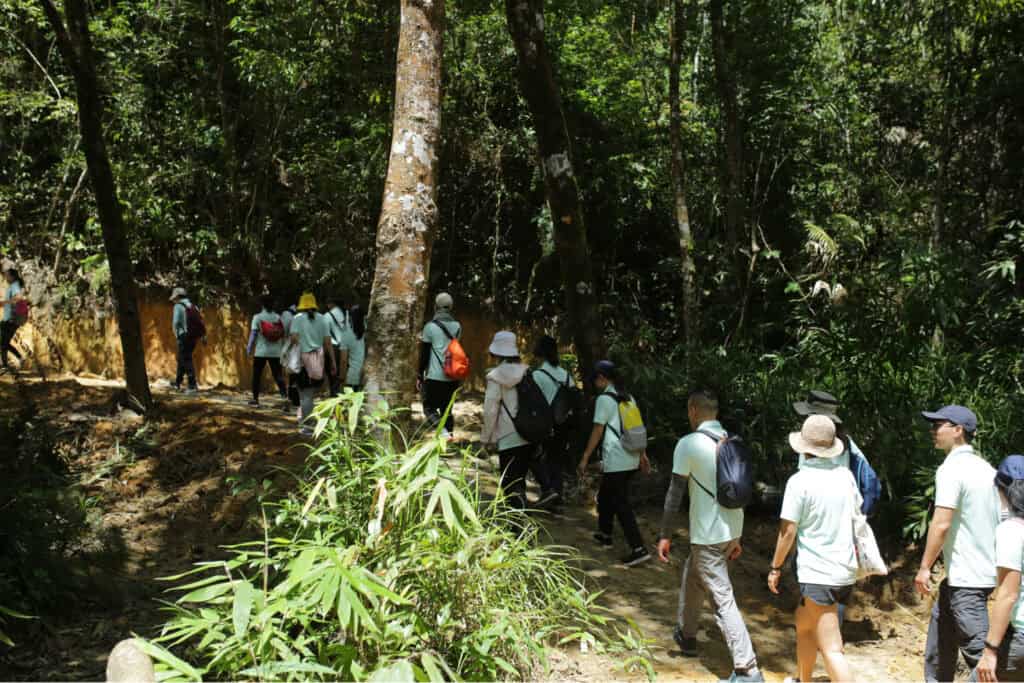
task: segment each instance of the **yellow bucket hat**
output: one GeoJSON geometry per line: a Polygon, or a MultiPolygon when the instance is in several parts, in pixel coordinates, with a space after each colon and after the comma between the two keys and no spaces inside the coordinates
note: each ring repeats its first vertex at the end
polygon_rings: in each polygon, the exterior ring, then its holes
{"type": "Polygon", "coordinates": [[[298,311],[313,310],[317,310],[318,308],[317,302],[314,294],[307,292],[301,295],[297,308],[298,311]]]}

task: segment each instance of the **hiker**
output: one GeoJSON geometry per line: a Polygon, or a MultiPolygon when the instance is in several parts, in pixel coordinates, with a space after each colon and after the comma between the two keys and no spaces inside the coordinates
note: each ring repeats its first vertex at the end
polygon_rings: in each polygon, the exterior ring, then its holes
{"type": "MultiPolygon", "coordinates": [[[[448,377],[444,370],[444,360],[446,351],[452,339],[460,339],[462,330],[461,325],[452,315],[453,299],[448,293],[441,292],[435,297],[435,315],[422,329],[417,384],[417,390],[422,391],[423,411],[429,425],[433,426],[439,423],[460,384],[459,380],[448,377]]],[[[454,437],[454,415],[449,413],[444,425],[442,435],[448,438],[454,437]]]]}
{"type": "MultiPolygon", "coordinates": [[[[564,475],[568,471],[574,476],[575,470],[571,467],[569,450],[571,441],[573,415],[560,424],[556,416],[554,428],[551,434],[542,444],[544,478],[550,489],[546,496],[542,492],[542,500],[547,496],[550,500],[550,504],[556,512],[560,503],[564,501],[564,475]]],[[[533,354],[542,360],[542,364],[533,372],[533,377],[543,393],[548,405],[554,409],[554,403],[560,391],[571,392],[565,400],[575,402],[576,387],[575,382],[569,372],[561,367],[557,341],[552,336],[544,335],[537,340],[533,354]]]]}
{"type": "Polygon", "coordinates": [[[290,334],[291,323],[297,312],[297,308],[295,303],[289,303],[283,307],[283,310],[281,314],[282,322],[284,326],[286,336],[290,334]]]}
{"type": "Polygon", "coordinates": [[[180,391],[182,379],[187,376],[188,380],[188,387],[186,393],[194,393],[198,390],[193,358],[195,347],[200,339],[207,343],[205,326],[197,308],[188,298],[186,290],[181,287],[177,287],[172,290],[170,300],[173,305],[172,326],[177,345],[177,367],[174,388],[180,391]]]}
{"type": "Polygon", "coordinates": [[[849,472],[835,460],[845,449],[843,442],[837,438],[835,424],[826,415],[811,415],[806,418],[800,431],[789,434],[789,442],[795,452],[804,456],[804,465],[786,481],[778,536],[767,582],[772,593],[778,594],[782,568],[795,541],[797,548],[797,573],[801,600],[795,612],[797,647],[798,681],[811,681],[818,651],[821,655],[831,681],[852,681],[853,673],[844,655],[837,606],[848,601],[857,577],[858,566],[853,535],[854,515],[862,502],[859,491],[849,472]]]}
{"type": "Polygon", "coordinates": [[[343,377],[345,386],[356,392],[361,390],[363,383],[363,373],[365,357],[365,314],[359,305],[354,305],[350,310],[347,317],[348,323],[343,333],[340,349],[339,368],[338,372],[339,377],[343,377]]]}
{"type": "Polygon", "coordinates": [[[18,271],[13,267],[5,270],[4,275],[7,285],[4,296],[0,303],[3,307],[2,318],[0,322],[0,360],[2,364],[1,372],[6,372],[10,370],[8,354],[13,354],[20,366],[22,359],[20,352],[13,346],[13,339],[19,327],[25,322],[24,318],[27,313],[27,304],[23,281],[18,271]],[[24,309],[25,314],[19,314],[21,311],[15,309],[24,309]]]}
{"type": "Polygon", "coordinates": [[[328,302],[327,318],[332,345],[332,353],[334,354],[336,373],[330,377],[330,393],[332,397],[338,394],[343,378],[337,374],[341,367],[340,358],[344,335],[349,325],[348,318],[346,314],[344,301],[339,297],[332,297],[328,302]]]}
{"type": "Polygon", "coordinates": [[[1003,460],[997,471],[995,482],[1003,507],[1008,513],[1008,518],[997,526],[995,540],[997,586],[982,656],[969,680],[992,681],[1024,681],[1024,594],[1021,590],[1024,567],[1024,455],[1010,455],[1003,460]]]}
{"type": "Polygon", "coordinates": [[[248,402],[250,406],[258,407],[261,383],[264,367],[269,364],[272,376],[282,398],[287,398],[280,359],[285,332],[281,316],[273,311],[273,298],[264,294],[261,298],[261,312],[252,318],[247,348],[247,352],[253,359],[252,399],[248,402]]]}
{"type": "Polygon", "coordinates": [[[519,434],[513,421],[519,410],[517,387],[529,368],[521,362],[515,333],[508,331],[500,331],[495,334],[488,351],[498,364],[486,374],[487,382],[483,410],[481,442],[487,446],[497,448],[501,473],[501,487],[511,507],[522,510],[527,507],[526,486],[526,476],[537,447],[519,434]]]}
{"type": "Polygon", "coordinates": [[[915,587],[923,596],[932,593],[931,569],[942,550],[947,577],[939,584],[939,594],[933,605],[926,639],[924,668],[926,681],[952,681],[956,672],[958,650],[972,669],[977,665],[984,651],[984,643],[989,624],[987,601],[996,584],[995,534],[1000,518],[999,500],[994,482],[995,471],[990,464],[976,454],[971,445],[977,428],[977,418],[970,409],[958,405],[948,405],[934,412],[921,412],[930,423],[935,448],[947,454],[935,477],[935,506],[920,567],[915,578],[915,587]]]}
{"type": "Polygon", "coordinates": [[[313,434],[313,428],[306,423],[313,411],[314,395],[323,382],[324,376],[336,372],[327,317],[319,313],[315,296],[307,291],[300,298],[297,308],[298,312],[291,322],[290,336],[293,342],[299,344],[302,366],[298,375],[292,378],[297,385],[300,403],[299,412],[299,429],[301,434],[308,436],[313,434]]]}
{"type": "Polygon", "coordinates": [[[668,562],[675,525],[672,518],[679,509],[687,487],[689,495],[690,553],[683,566],[676,625],[672,635],[683,656],[698,656],[697,634],[705,596],[711,597],[717,622],[732,656],[734,670],[730,681],[763,681],[748,631],[737,606],[727,564],[742,554],[741,539],[745,514],[742,508],[731,509],[723,507],[712,492],[717,486],[717,443],[727,434],[718,419],[718,398],[711,390],[698,390],[690,394],[687,404],[689,422],[693,432],[679,440],[674,451],[671,483],[666,497],[657,550],[660,561],[668,562]]]}
{"type": "Polygon", "coordinates": [[[630,498],[630,483],[638,469],[646,473],[651,470],[645,449],[638,452],[627,451],[622,444],[623,422],[619,406],[620,402],[633,402],[619,371],[611,361],[603,360],[596,363],[592,376],[593,385],[599,393],[595,401],[593,427],[578,468],[578,473],[582,480],[592,455],[600,446],[602,459],[602,473],[597,503],[598,509],[598,530],[594,535],[595,541],[606,548],[613,545],[612,534],[615,518],[618,518],[630,551],[621,561],[628,566],[634,566],[652,559],[642,537],[630,498]]]}

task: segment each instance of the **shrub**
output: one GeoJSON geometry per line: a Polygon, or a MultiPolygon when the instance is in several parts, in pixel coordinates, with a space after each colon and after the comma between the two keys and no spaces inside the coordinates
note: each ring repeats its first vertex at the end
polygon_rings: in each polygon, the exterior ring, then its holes
{"type": "Polygon", "coordinates": [[[318,444],[312,451],[300,492],[264,508],[264,538],[230,548],[230,560],[199,563],[193,570],[167,580],[193,579],[173,590],[184,594],[171,606],[172,616],[159,637],[144,646],[167,668],[171,679],[229,678],[387,680],[530,678],[546,661],[547,647],[582,640],[599,649],[635,650],[626,666],[644,666],[643,649],[633,625],[620,625],[595,603],[571,549],[545,546],[533,521],[506,508],[501,499],[484,501],[475,474],[460,461],[443,460],[445,441],[436,436],[408,445],[382,412],[360,418],[363,395],[348,393],[318,407],[318,444]],[[178,649],[194,666],[169,652],[178,649]]]}

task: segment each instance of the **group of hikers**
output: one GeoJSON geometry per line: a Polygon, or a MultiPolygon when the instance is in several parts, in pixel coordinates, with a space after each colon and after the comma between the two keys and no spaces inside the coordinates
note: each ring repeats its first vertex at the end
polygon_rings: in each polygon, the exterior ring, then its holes
{"type": "MultiPolygon", "coordinates": [[[[313,412],[315,394],[324,384],[331,396],[337,395],[344,385],[354,391],[361,390],[365,355],[365,314],[359,305],[347,307],[340,297],[328,298],[325,312],[321,313],[314,293],[305,292],[296,303],[277,306],[271,295],[260,296],[260,311],[251,318],[246,353],[252,357],[252,396],[248,405],[259,408],[264,368],[269,367],[285,411],[296,410],[301,434],[312,435],[313,428],[308,419],[313,412]]],[[[199,309],[189,298],[185,289],[177,286],[169,297],[173,305],[172,326],[177,346],[177,366],[174,388],[182,390],[182,380],[187,380],[186,393],[196,392],[197,384],[193,356],[197,343],[206,340],[206,328],[199,309]]]]}
{"type": "MultiPolygon", "coordinates": [[[[587,409],[573,374],[561,363],[557,339],[547,335],[537,338],[531,353],[540,363],[533,369],[524,363],[516,333],[499,330],[488,347],[495,366],[487,372],[480,443],[499,458],[502,494],[511,507],[558,512],[566,499],[566,480],[585,477],[593,461],[600,460],[595,543],[611,549],[616,519],[627,544],[622,563],[632,568],[653,558],[639,526],[629,490],[635,474],[650,471],[643,420],[621,370],[609,359],[597,362],[587,377],[595,399],[587,409]],[[531,474],[541,490],[536,501],[527,500],[527,474],[531,474]]],[[[978,418],[965,406],[949,405],[920,415],[930,424],[934,447],[946,455],[935,476],[934,510],[914,587],[924,596],[932,593],[932,567],[942,552],[946,575],[938,587],[928,627],[924,658],[926,681],[953,681],[961,653],[974,681],[1024,680],[1024,455],[1009,455],[996,470],[972,449],[978,418]]],[[[819,652],[831,680],[855,680],[844,654],[840,627],[857,578],[885,571],[867,521],[880,497],[880,484],[867,459],[843,426],[837,397],[816,389],[792,406],[804,423],[788,437],[797,469],[784,486],[776,548],[766,572],[768,589],[776,595],[792,561],[800,597],[795,613],[797,675],[787,681],[811,681],[819,652]]],[[[689,496],[689,553],[683,564],[673,639],[684,657],[699,655],[698,626],[708,598],[734,664],[730,681],[762,681],[755,650],[734,595],[728,564],[741,555],[745,504],[750,501],[752,485],[749,458],[741,439],[727,432],[719,420],[719,398],[709,389],[694,390],[687,398],[688,433],[676,443],[655,555],[668,563],[682,500],[689,496]]],[[[333,297],[321,314],[314,294],[306,292],[295,305],[276,306],[270,295],[260,298],[261,310],[252,318],[246,349],[253,362],[252,406],[259,406],[262,372],[268,364],[286,411],[296,407],[300,431],[309,435],[314,396],[323,385],[332,396],[346,387],[360,391],[365,353],[364,310],[333,297]]],[[[449,293],[436,296],[434,315],[421,331],[417,377],[425,418],[444,438],[454,438],[453,397],[470,370],[449,293]]],[[[192,352],[207,333],[199,311],[180,286],[171,293],[177,353],[176,389],[197,390],[192,352]]],[[[28,315],[24,287],[17,270],[7,269],[0,338],[3,367],[8,368],[8,353],[20,359],[10,340],[28,315]]]]}

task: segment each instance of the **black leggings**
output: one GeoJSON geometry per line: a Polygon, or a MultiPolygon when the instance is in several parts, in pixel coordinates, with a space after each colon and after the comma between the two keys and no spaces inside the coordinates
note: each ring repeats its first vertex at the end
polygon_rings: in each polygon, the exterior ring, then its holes
{"type": "Polygon", "coordinates": [[[499,464],[502,472],[500,484],[509,505],[520,510],[526,508],[526,475],[530,468],[536,447],[531,444],[521,446],[499,451],[499,464]]]}
{"type": "Polygon", "coordinates": [[[282,372],[282,367],[279,359],[275,357],[253,357],[253,369],[252,392],[254,401],[258,401],[260,392],[263,370],[266,364],[270,365],[271,372],[272,376],[281,396],[285,398],[286,392],[282,372]]]}
{"type": "MultiPolygon", "coordinates": [[[[443,381],[427,379],[423,384],[423,401],[424,413],[428,425],[432,427],[437,425],[448,406],[454,393],[460,386],[460,382],[450,381],[443,381]]],[[[454,434],[454,417],[450,412],[445,423],[445,428],[450,433],[454,434]]]]}
{"type": "Polygon", "coordinates": [[[598,497],[598,525],[601,532],[610,536],[612,532],[615,518],[617,517],[630,548],[635,549],[644,545],[630,498],[630,486],[631,480],[636,470],[625,471],[602,474],[598,497]]]}
{"type": "Polygon", "coordinates": [[[13,320],[9,320],[0,322],[0,359],[4,368],[8,367],[8,353],[12,354],[21,361],[22,356],[12,344],[13,339],[18,328],[18,323],[13,320]]]}

